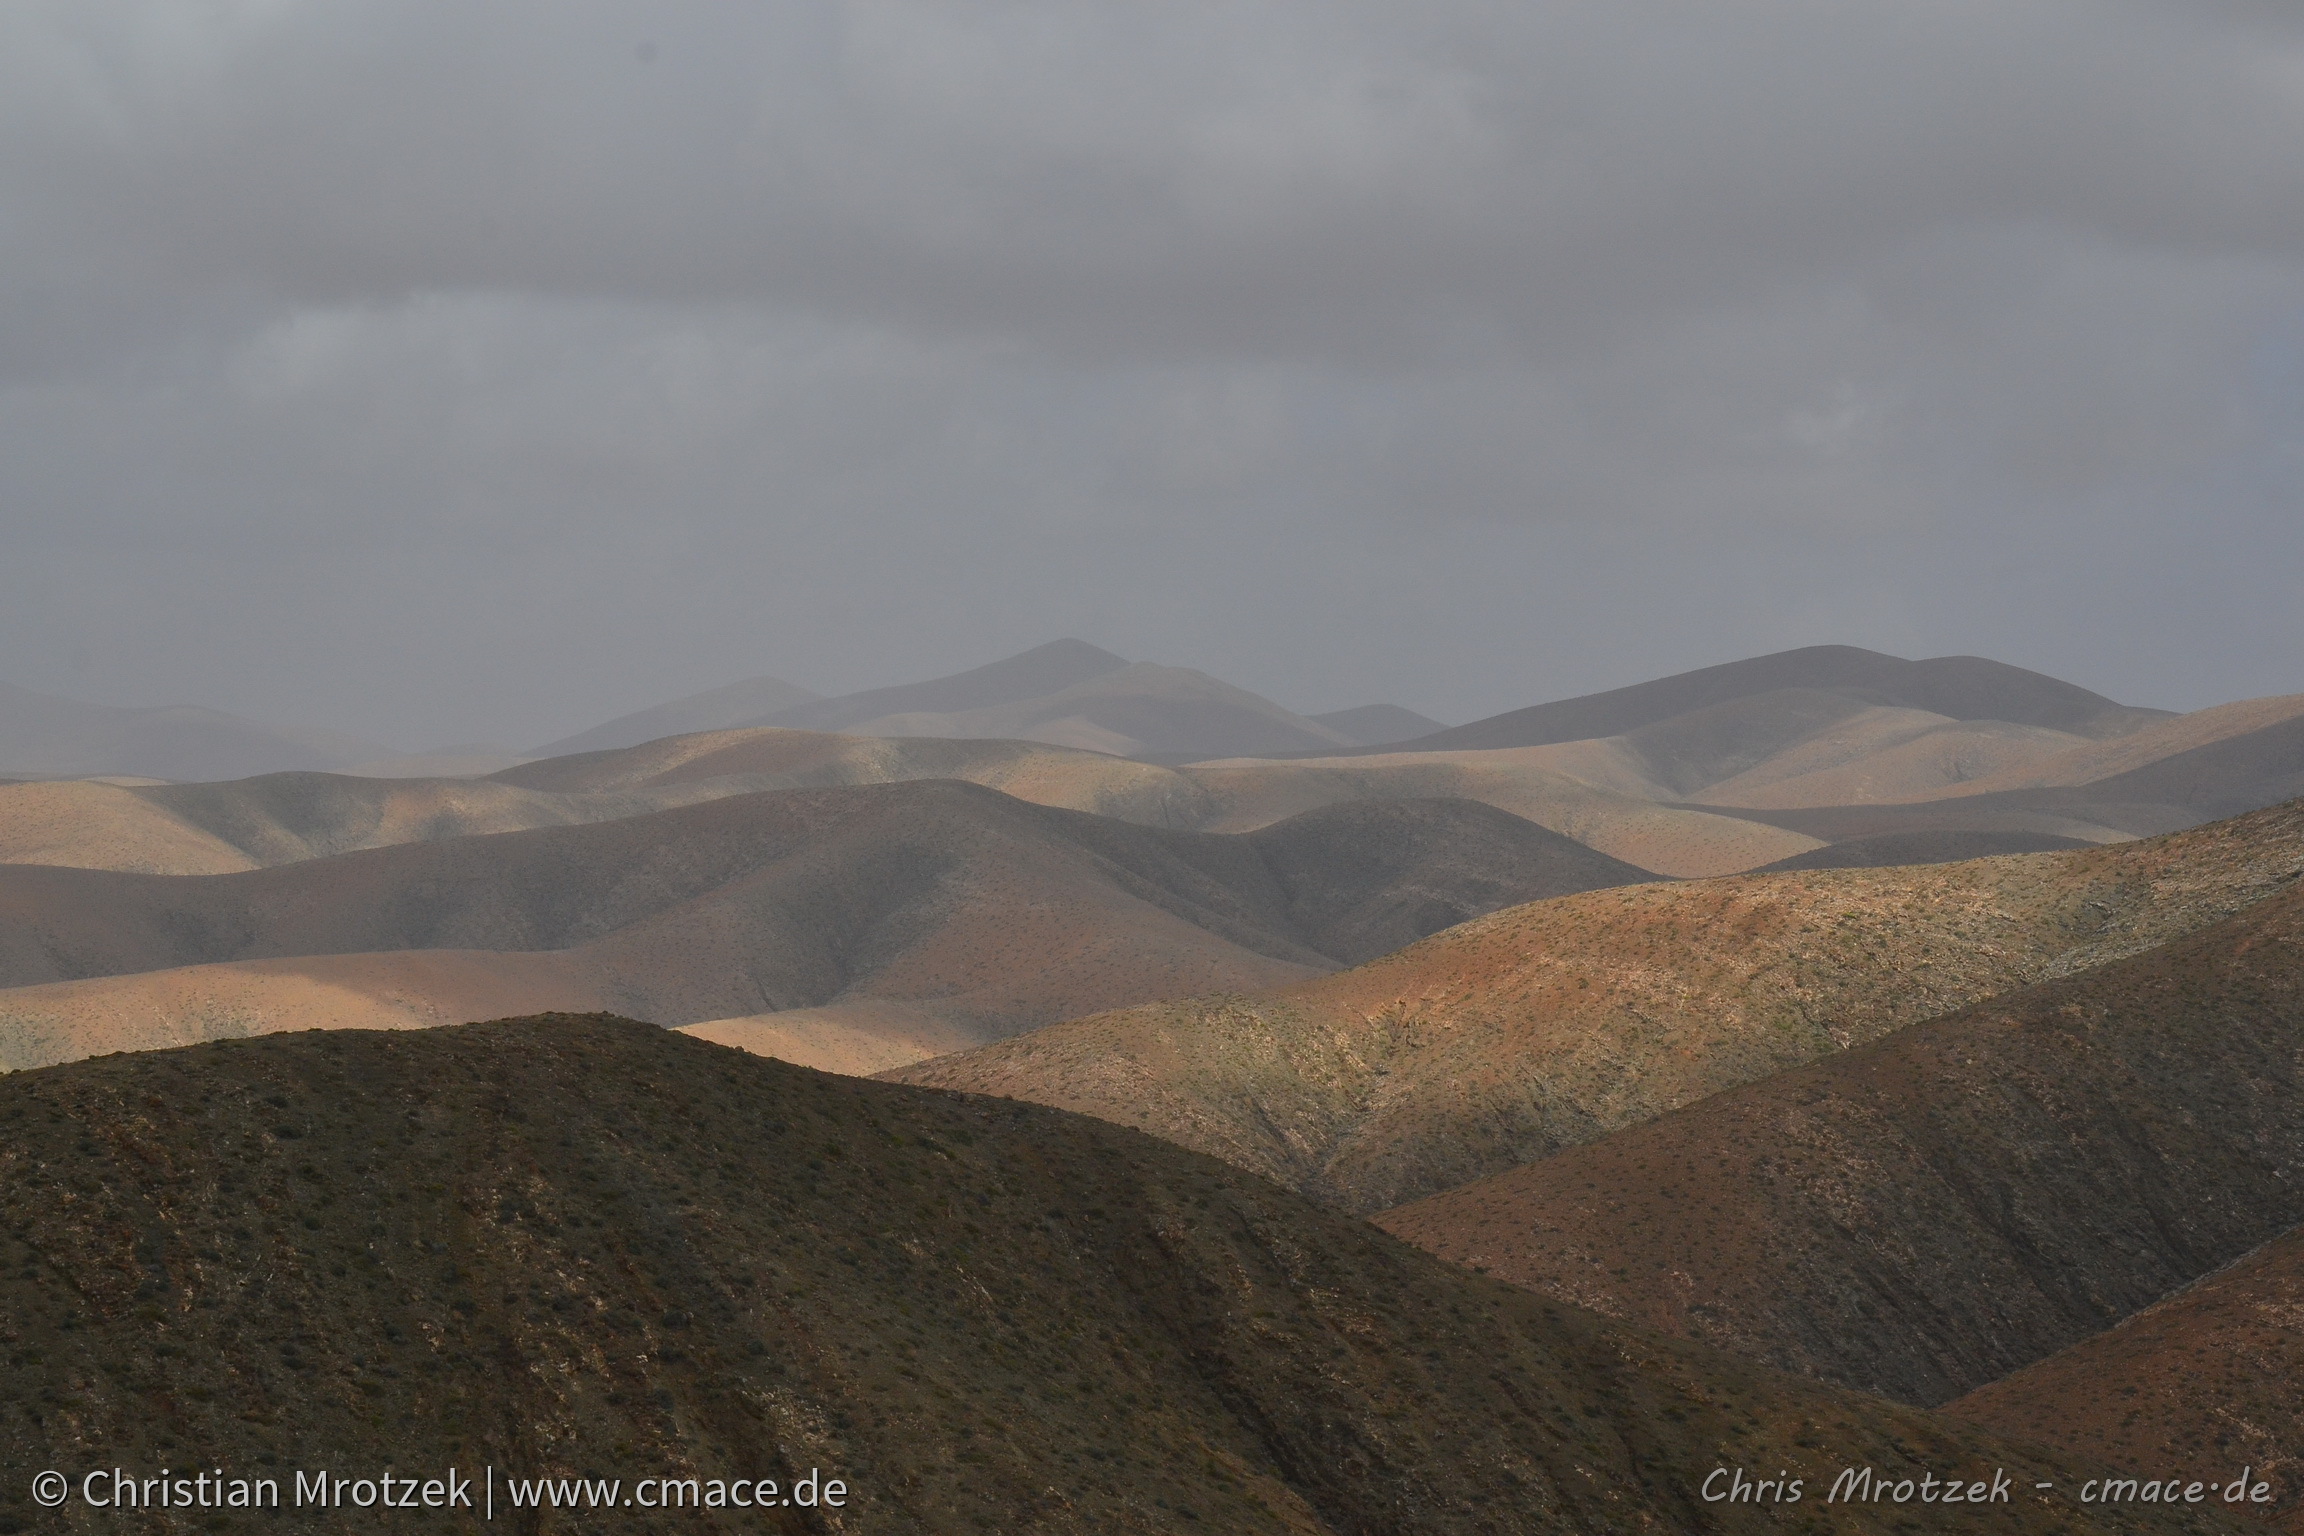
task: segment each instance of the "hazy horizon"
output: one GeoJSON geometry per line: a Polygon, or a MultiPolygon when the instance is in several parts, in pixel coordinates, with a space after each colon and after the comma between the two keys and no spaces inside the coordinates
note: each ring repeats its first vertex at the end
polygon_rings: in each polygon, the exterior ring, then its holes
{"type": "Polygon", "coordinates": [[[1451,722],[1809,643],[1997,658],[2136,704],[2181,709],[2303,688],[2304,13],[2245,0],[1892,4],[1857,12],[1788,0],[1589,7],[901,4],[384,6],[19,6],[0,25],[0,570],[0,682],[102,704],[198,704],[423,747],[541,742],[664,700],[766,673],[830,695],[946,674],[1064,636],[1221,677],[1307,714],[1387,701],[1451,722]]]}

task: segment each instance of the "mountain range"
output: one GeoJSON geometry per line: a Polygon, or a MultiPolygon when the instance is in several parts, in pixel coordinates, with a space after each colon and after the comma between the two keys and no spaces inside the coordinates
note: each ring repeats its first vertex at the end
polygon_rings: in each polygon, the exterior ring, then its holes
{"type": "Polygon", "coordinates": [[[1437,729],[1437,723],[1395,705],[1372,705],[1309,718],[1197,671],[1130,661],[1082,641],[1067,638],[950,676],[830,698],[819,697],[772,678],[758,679],[629,715],[535,749],[538,758],[629,746],[681,732],[767,727],[868,736],[1022,740],[1157,761],[1309,750],[1337,750],[1437,729]]]}
{"type": "MultiPolygon", "coordinates": [[[[2167,715],[1996,662],[1811,647],[1445,728],[1389,704],[1306,717],[1206,676],[1063,641],[951,677],[831,699],[764,677],[653,706],[523,754],[472,751],[162,783],[63,775],[0,785],[0,1202],[0,1533],[41,1467],[217,1458],[251,1468],[429,1457],[567,1476],[842,1477],[853,1511],[755,1510],[747,1529],[1390,1532],[1915,1529],[1938,1510],[1821,1495],[1836,1473],[1973,1467],[2029,1480],[1963,1530],[2303,1530],[2304,694],[2167,715]],[[1729,1476],[1812,1483],[1799,1506],[1711,1498],[1729,1476]],[[2245,1507],[2169,1505],[2168,1488],[2235,1486],[2245,1507]],[[2106,1506],[2106,1476],[2155,1491],[2106,1506]]],[[[168,721],[116,721],[114,744],[187,740],[168,721]]],[[[572,1529],[634,1526],[634,1515],[561,1510],[572,1529]]]]}

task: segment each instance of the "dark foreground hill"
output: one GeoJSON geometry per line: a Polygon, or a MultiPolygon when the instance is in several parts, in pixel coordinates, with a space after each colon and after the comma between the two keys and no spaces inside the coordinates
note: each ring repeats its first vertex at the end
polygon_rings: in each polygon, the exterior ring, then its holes
{"type": "Polygon", "coordinates": [[[1383,1214],[1380,1224],[1439,1253],[1543,1291],[1822,1377],[1914,1402],[1940,1403],[2093,1335],[2304,1220],[2304,885],[2292,882],[2278,895],[2160,948],[2001,996],[1544,1160],[1383,1214]]]}
{"type": "Polygon", "coordinates": [[[2304,1229],[2296,1229],[2233,1265],[2112,1328],[1946,1405],[1945,1412],[2019,1439],[2055,1447],[2092,1460],[2229,1483],[2243,1465],[2265,1481],[2275,1497],[2266,1511],[2292,1531],[2304,1531],[2304,1229]]]}
{"type": "MultiPolygon", "coordinates": [[[[1702,1480],[1723,1464],[1827,1476],[1842,1464],[1987,1477],[2004,1467],[2024,1497],[1959,1520],[1958,1530],[2228,1530],[2214,1513],[2085,1511],[2068,1500],[2078,1472],[1947,1420],[1773,1373],[1467,1274],[1235,1170],[1118,1128],[1041,1109],[812,1074],[616,1019],[558,1017],[408,1034],[299,1035],[80,1063],[0,1081],[0,1182],[10,1249],[0,1280],[0,1515],[18,1530],[274,1529],[274,1520],[29,1507],[37,1471],[221,1469],[227,1479],[306,1475],[422,1477],[494,1467],[498,1515],[523,1530],[1355,1534],[1782,1530],[1774,1509],[1701,1500],[1702,1480]],[[798,1481],[843,1482],[844,1507],[512,1512],[506,1475],[619,1479],[618,1499],[643,1478],[798,1481]]],[[[430,1516],[350,1508],[290,1514],[296,1529],[372,1530],[430,1516]]],[[[1833,1530],[1911,1530],[1912,1508],[1879,1503],[1834,1510],[1833,1530]]]]}

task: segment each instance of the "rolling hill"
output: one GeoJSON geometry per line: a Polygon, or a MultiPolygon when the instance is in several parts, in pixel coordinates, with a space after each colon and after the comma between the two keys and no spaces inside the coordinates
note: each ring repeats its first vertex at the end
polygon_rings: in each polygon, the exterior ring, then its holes
{"type": "Polygon", "coordinates": [[[672,737],[631,748],[540,760],[478,779],[374,780],[335,775],[287,774],[203,785],[0,784],[0,861],[153,873],[221,873],[404,843],[619,819],[747,792],[942,779],[976,782],[1024,800],[1172,830],[1248,831],[1306,811],[1357,799],[1474,798],[1569,835],[1621,861],[1675,875],[1728,872],[1817,847],[1819,839],[1737,816],[1659,806],[1520,761],[1520,754],[1432,754],[1291,763],[1231,762],[1168,767],[1031,742],[862,737],[755,728],[672,737]]]}
{"type": "Polygon", "coordinates": [[[1159,1002],[1066,1023],[894,1074],[901,1080],[1036,1101],[1108,1118],[1224,1158],[1350,1211],[1381,1209],[1525,1164],[2008,990],[2149,949],[2259,902],[2304,870],[2304,801],[2172,836],[2099,848],[1912,868],[1816,871],[1598,891],[1502,910],[1350,971],[1260,994],[1159,1002]]]}
{"type": "Polygon", "coordinates": [[[668,1025],[743,1020],[787,1031],[802,1024],[850,1055],[811,1058],[884,1067],[1118,1002],[1307,977],[1526,897],[1650,878],[1543,829],[1471,802],[1340,807],[1243,836],[1165,832],[1025,803],[970,784],[929,782],[738,796],[616,821],[383,848],[231,875],[170,876],[0,865],[0,1064],[20,1068],[100,1050],[325,1024],[432,1024],[522,999],[617,1007],[668,1025]]]}
{"type": "MultiPolygon", "coordinates": [[[[1702,1500],[1703,1481],[1725,1462],[1823,1481],[1844,1464],[1985,1478],[2004,1468],[2022,1496],[1977,1510],[1961,1530],[2230,1531],[2214,1511],[2082,1508],[2070,1497],[2082,1469],[1927,1413],[1793,1379],[1464,1273],[1214,1162],[1084,1118],[811,1073],[614,1019],[557,1017],[406,1034],[303,1035],[80,1063],[0,1081],[0,1187],[11,1239],[0,1299],[12,1336],[0,1368],[0,1483],[15,1502],[39,1469],[210,1467],[246,1480],[324,1468],[347,1479],[493,1468],[486,1495],[521,1528],[968,1533],[1266,1533],[1299,1536],[1491,1536],[1535,1532],[1775,1531],[1779,1508],[1702,1500]],[[732,1480],[843,1485],[841,1510],[684,1508],[663,1523],[622,1503],[640,1478],[732,1480]],[[617,1478],[606,1511],[515,1510],[510,1478],[617,1478]]],[[[1912,1528],[1907,1507],[1868,1502],[1834,1510],[1833,1529],[1885,1534],[1912,1528]]],[[[115,1512],[21,1506],[8,1517],[76,1531],[114,1528],[115,1512]]],[[[303,1516],[323,1529],[372,1529],[376,1511],[303,1516]]]]}
{"type": "Polygon", "coordinates": [[[2273,1496],[2264,1513],[2292,1531],[2304,1530],[2304,1228],[2299,1228],[2116,1325],[1945,1405],[1945,1412],[2018,1440],[2049,1446],[2100,1464],[2156,1468],[2228,1487],[2245,1465],[2273,1496]]]}
{"type": "Polygon", "coordinates": [[[1527,1286],[1832,1381],[1919,1403],[1942,1403],[2078,1343],[2304,1221],[2304,885],[2291,878],[2276,895],[2206,928],[2144,952],[2004,995],[1506,1173],[1381,1214],[1379,1224],[1442,1255],[1527,1286]]]}

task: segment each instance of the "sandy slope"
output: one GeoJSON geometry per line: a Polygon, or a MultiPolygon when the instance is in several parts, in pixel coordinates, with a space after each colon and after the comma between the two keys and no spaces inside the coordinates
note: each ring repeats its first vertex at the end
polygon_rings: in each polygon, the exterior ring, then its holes
{"type": "Polygon", "coordinates": [[[215,874],[250,869],[257,863],[243,850],[127,788],[94,782],[58,781],[0,785],[0,864],[31,864],[119,870],[159,874],[215,874]]]}
{"type": "Polygon", "coordinates": [[[2156,840],[1948,865],[1755,876],[1594,892],[1500,911],[1367,965],[1273,993],[1157,1003],[1064,1024],[896,1074],[903,1080],[1022,1098],[1103,1116],[1223,1157],[1350,1210],[1375,1210],[1537,1159],[2017,986],[2139,952],[2260,900],[2304,867],[2304,801],[2156,840]]]}
{"type": "Polygon", "coordinates": [[[1997,722],[1941,722],[1889,739],[1835,761],[1820,761],[1838,756],[1842,743],[1813,741],[1771,759],[1765,766],[1710,785],[1691,798],[1698,803],[1762,808],[1891,803],[1919,800],[1995,775],[2030,768],[2068,753],[2073,747],[2099,745],[2063,731],[1997,722]]]}
{"type": "Polygon", "coordinates": [[[1949,785],[1924,798],[1943,798],[2025,788],[2080,786],[2132,771],[2178,754],[2246,735],[2304,715],[2304,693],[2241,701],[2205,709],[2158,722],[2130,734],[2106,741],[2078,744],[2056,754],[1961,783],[1949,785]]]}
{"type": "Polygon", "coordinates": [[[289,958],[191,966],[128,975],[0,990],[0,1068],[16,1071],[92,1056],[297,1030],[427,1028],[545,1007],[594,1012],[614,1005],[619,994],[585,958],[558,953],[527,954],[461,950],[434,950],[289,958]]]}

